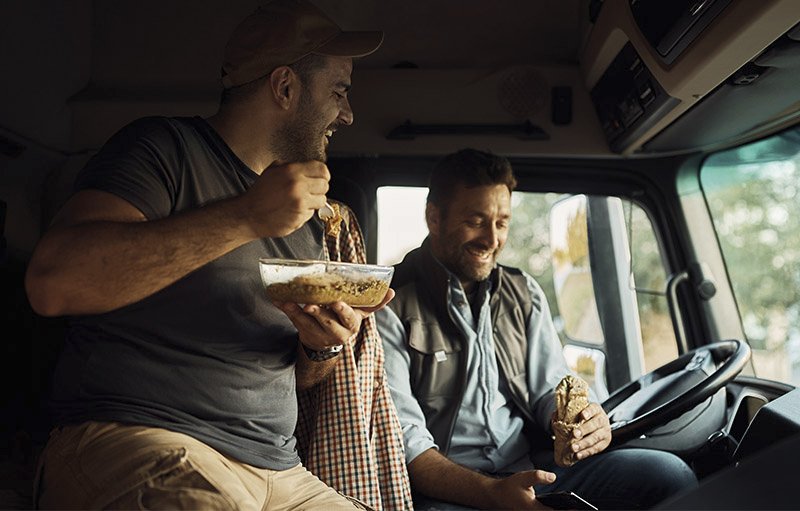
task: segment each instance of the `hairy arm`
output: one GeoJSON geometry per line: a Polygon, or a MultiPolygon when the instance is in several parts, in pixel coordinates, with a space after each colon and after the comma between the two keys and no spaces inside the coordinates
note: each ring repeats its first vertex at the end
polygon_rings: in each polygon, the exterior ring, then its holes
{"type": "Polygon", "coordinates": [[[341,360],[342,354],[327,360],[321,361],[313,361],[309,359],[301,343],[298,343],[298,350],[296,366],[296,386],[298,391],[306,390],[316,385],[325,379],[333,370],[335,365],[341,360]]]}
{"type": "Polygon", "coordinates": [[[189,211],[160,220],[147,221],[142,213],[128,202],[109,193],[97,191],[83,191],[75,195],[60,212],[53,226],[40,240],[32,257],[26,276],[26,288],[33,308],[44,316],[102,313],[137,301],[163,288],[204,264],[253,239],[253,235],[239,220],[229,201],[223,201],[200,209],[189,211]]]}
{"type": "Polygon", "coordinates": [[[103,313],[137,301],[163,288],[203,265],[254,239],[285,236],[303,225],[324,202],[330,173],[322,162],[303,162],[268,168],[244,194],[158,220],[149,220],[132,204],[110,193],[94,190],[83,190],[70,198],[36,246],[26,273],[26,289],[31,305],[37,313],[47,316],[103,313]]]}
{"type": "Polygon", "coordinates": [[[552,483],[555,479],[555,474],[538,470],[520,472],[505,478],[490,477],[452,462],[435,449],[429,449],[412,460],[408,467],[411,483],[415,490],[433,499],[450,502],[483,509],[550,509],[535,501],[534,485],[552,483]]]}

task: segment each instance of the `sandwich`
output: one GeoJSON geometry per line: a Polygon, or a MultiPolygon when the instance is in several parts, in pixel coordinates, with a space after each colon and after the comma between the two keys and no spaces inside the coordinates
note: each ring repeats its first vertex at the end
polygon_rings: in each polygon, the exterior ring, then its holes
{"type": "Polygon", "coordinates": [[[589,405],[589,385],[582,379],[572,375],[567,375],[560,381],[555,390],[556,407],[553,424],[554,436],[554,454],[556,463],[563,467],[568,467],[575,463],[574,454],[571,448],[571,443],[573,439],[573,430],[580,424],[581,420],[579,416],[581,411],[589,405]]]}

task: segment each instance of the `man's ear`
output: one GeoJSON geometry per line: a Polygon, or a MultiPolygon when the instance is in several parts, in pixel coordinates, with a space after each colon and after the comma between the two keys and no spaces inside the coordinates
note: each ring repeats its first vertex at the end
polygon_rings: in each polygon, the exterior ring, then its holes
{"type": "Polygon", "coordinates": [[[285,110],[289,109],[300,86],[299,78],[295,72],[288,66],[281,66],[272,71],[269,81],[271,93],[276,103],[285,110]]]}
{"type": "Polygon", "coordinates": [[[425,217],[429,232],[434,235],[438,235],[440,228],[440,212],[438,207],[430,202],[426,202],[425,217]]]}

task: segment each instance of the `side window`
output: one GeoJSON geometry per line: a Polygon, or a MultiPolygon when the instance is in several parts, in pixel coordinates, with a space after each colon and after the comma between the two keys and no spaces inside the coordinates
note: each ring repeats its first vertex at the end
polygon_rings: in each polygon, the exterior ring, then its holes
{"type": "Polygon", "coordinates": [[[701,170],[701,182],[723,254],[747,339],[752,349],[752,358],[757,376],[800,386],[800,219],[800,130],[794,129],[761,141],[735,149],[715,154],[706,159],[701,170]]]}
{"type": "MultiPolygon", "coordinates": [[[[587,245],[585,215],[580,228],[581,222],[572,220],[571,227],[562,226],[567,236],[578,237],[583,241],[570,244],[574,253],[567,246],[553,241],[550,211],[562,196],[555,193],[536,193],[515,191],[512,197],[512,218],[509,238],[500,259],[501,263],[519,268],[531,274],[544,291],[563,346],[564,356],[570,368],[585,379],[593,388],[599,399],[604,399],[608,394],[605,372],[606,356],[602,348],[603,340],[593,295],[591,280],[583,270],[584,264],[588,264],[586,256],[587,245]],[[553,262],[574,261],[578,269],[573,272],[564,272],[565,266],[553,262]],[[568,280],[566,295],[562,293],[568,280]]],[[[571,212],[579,216],[581,212],[571,212]]]]}
{"type": "Polygon", "coordinates": [[[578,195],[562,199],[550,213],[552,260],[555,274],[554,287],[563,326],[565,353],[577,352],[577,361],[573,368],[594,383],[600,395],[607,388],[613,389],[674,359],[679,354],[666,296],[667,276],[656,235],[649,217],[640,206],[630,201],[612,197],[578,195]],[[617,360],[623,359],[627,367],[617,367],[614,373],[603,380],[597,375],[603,368],[600,362],[609,355],[613,351],[617,360]]]}
{"type": "Polygon", "coordinates": [[[636,294],[639,315],[645,367],[644,372],[649,372],[678,357],[678,345],[670,314],[666,294],[668,274],[663,263],[661,251],[650,219],[644,209],[630,201],[623,200],[622,204],[624,209],[631,253],[631,284],[636,294]]]}
{"type": "Polygon", "coordinates": [[[427,226],[425,220],[425,207],[427,195],[427,187],[384,186],[377,189],[378,232],[377,237],[377,264],[392,265],[400,262],[406,253],[419,246],[427,235],[427,226]]]}
{"type": "Polygon", "coordinates": [[[543,289],[558,329],[563,330],[562,323],[554,290],[548,220],[550,207],[558,200],[559,195],[554,193],[536,193],[515,191],[512,195],[512,216],[509,230],[510,234],[505,247],[499,258],[500,263],[522,269],[531,275],[543,289]]]}

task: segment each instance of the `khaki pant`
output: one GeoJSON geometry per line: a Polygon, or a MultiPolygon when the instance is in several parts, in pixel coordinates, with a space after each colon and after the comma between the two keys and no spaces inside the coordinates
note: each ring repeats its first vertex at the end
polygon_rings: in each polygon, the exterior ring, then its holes
{"type": "Polygon", "coordinates": [[[87,422],[83,424],[57,428],[52,432],[40,459],[34,493],[39,509],[171,509],[279,511],[324,509],[350,511],[369,508],[360,503],[342,495],[326,485],[300,465],[281,471],[257,468],[228,458],[205,444],[187,435],[161,429],[112,423],[87,422]]]}

